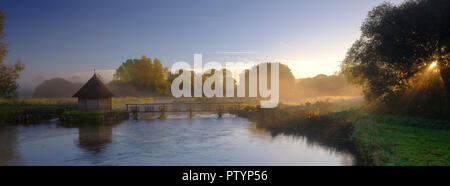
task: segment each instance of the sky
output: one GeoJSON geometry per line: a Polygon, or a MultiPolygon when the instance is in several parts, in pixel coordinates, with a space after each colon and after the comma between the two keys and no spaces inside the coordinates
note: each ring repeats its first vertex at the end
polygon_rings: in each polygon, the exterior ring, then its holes
{"type": "MultiPolygon", "coordinates": [[[[32,87],[41,81],[55,77],[62,77],[73,79],[89,77],[95,68],[107,79],[111,78],[114,71],[121,63],[130,58],[139,58],[143,55],[153,58],[157,57],[168,67],[179,61],[193,62],[193,54],[202,54],[204,63],[209,61],[226,62],[280,62],[288,65],[296,78],[314,77],[319,74],[332,74],[339,70],[339,65],[345,56],[347,50],[360,35],[360,27],[369,10],[383,2],[382,0],[229,0],[161,1],[130,0],[1,0],[0,10],[6,11],[8,17],[5,28],[6,40],[9,44],[9,52],[5,63],[12,63],[20,59],[26,66],[19,81],[22,87],[32,87]]],[[[398,5],[401,0],[388,1],[398,5]]]]}

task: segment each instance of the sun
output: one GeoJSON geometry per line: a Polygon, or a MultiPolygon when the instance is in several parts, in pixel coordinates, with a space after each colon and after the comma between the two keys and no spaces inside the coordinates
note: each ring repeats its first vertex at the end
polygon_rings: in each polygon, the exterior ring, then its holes
{"type": "Polygon", "coordinates": [[[431,70],[436,68],[437,66],[437,62],[435,61],[436,62],[432,62],[429,66],[428,68],[431,70]]]}

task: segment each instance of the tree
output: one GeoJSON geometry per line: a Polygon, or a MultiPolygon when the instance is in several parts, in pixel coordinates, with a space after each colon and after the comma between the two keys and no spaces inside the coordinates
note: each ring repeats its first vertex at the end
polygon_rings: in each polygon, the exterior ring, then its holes
{"type": "Polygon", "coordinates": [[[83,85],[82,83],[73,83],[63,78],[51,78],[53,79],[46,80],[37,86],[35,89],[32,97],[35,98],[61,98],[72,97],[75,92],[80,89],[83,85]]]}
{"type": "MultiPolygon", "coordinates": [[[[283,101],[288,101],[294,97],[295,95],[295,78],[290,69],[287,65],[279,63],[278,62],[279,68],[279,92],[280,100],[283,101]]],[[[267,63],[262,63],[267,65],[267,87],[270,88],[271,86],[271,69],[273,62],[265,62],[267,63]]],[[[246,70],[241,73],[245,73],[245,89],[246,97],[249,97],[249,78],[250,80],[249,74],[249,70],[246,70]]],[[[256,66],[251,67],[251,70],[256,70],[257,74],[257,80],[256,78],[257,84],[256,88],[257,90],[257,97],[260,97],[259,88],[259,73],[260,75],[259,65],[254,65],[256,66]]]]}
{"type": "MultiPolygon", "coordinates": [[[[209,72],[205,72],[201,74],[196,72],[192,70],[188,71],[191,73],[191,80],[189,83],[191,90],[191,96],[195,96],[195,87],[194,89],[195,83],[195,78],[201,78],[201,84],[196,85],[201,88],[201,92],[202,96],[205,96],[203,92],[203,87],[206,80],[207,79],[212,76],[216,73],[216,69],[210,69],[210,71],[209,72]]],[[[226,97],[227,88],[226,83],[227,85],[227,74],[232,75],[231,71],[225,68],[221,69],[221,70],[223,74],[223,79],[219,80],[223,87],[223,96],[226,97]]],[[[180,70],[180,71],[173,73],[169,73],[168,78],[169,82],[173,82],[173,80],[177,78],[183,71],[184,70],[180,70]]],[[[233,80],[233,87],[234,91],[233,95],[236,96],[237,92],[237,82],[232,76],[228,78],[233,80]]],[[[212,83],[211,88],[215,90],[215,83],[212,83]]],[[[180,90],[181,88],[182,90],[183,84],[182,82],[179,86],[180,90]]]]}
{"type": "Polygon", "coordinates": [[[6,36],[4,32],[3,33],[4,27],[4,23],[6,15],[3,11],[0,11],[0,97],[5,98],[12,98],[17,97],[17,92],[18,86],[17,82],[16,82],[19,77],[19,72],[21,72],[24,68],[24,66],[20,61],[15,63],[14,65],[7,65],[3,63],[8,51],[7,48],[7,44],[4,40],[6,36]]]}
{"type": "MultiPolygon", "coordinates": [[[[361,28],[362,33],[360,37],[349,50],[346,57],[341,65],[342,71],[349,79],[352,83],[362,85],[366,99],[370,101],[380,100],[384,103],[391,103],[408,89],[415,85],[414,80],[418,74],[422,73],[433,64],[437,64],[446,88],[450,90],[449,46],[450,38],[450,14],[448,10],[450,9],[450,1],[446,0],[409,0],[397,6],[388,3],[384,3],[376,7],[368,13],[368,15],[361,28]]],[[[447,98],[450,97],[449,93],[445,93],[447,98]]]]}
{"type": "Polygon", "coordinates": [[[154,95],[168,95],[170,88],[170,83],[167,79],[168,69],[162,65],[159,59],[155,58],[153,61],[149,58],[145,56],[142,56],[141,59],[129,59],[120,66],[116,71],[114,75],[113,84],[120,84],[133,87],[137,90],[147,92],[154,95]]]}

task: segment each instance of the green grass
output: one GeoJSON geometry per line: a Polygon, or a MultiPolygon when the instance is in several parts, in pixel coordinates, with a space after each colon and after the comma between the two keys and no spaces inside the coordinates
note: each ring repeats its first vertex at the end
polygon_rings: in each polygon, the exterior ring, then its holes
{"type": "Polygon", "coordinates": [[[128,114],[126,111],[120,110],[111,110],[113,111],[105,112],[87,112],[71,111],[67,111],[65,112],[60,116],[60,120],[65,123],[76,124],[81,124],[88,123],[92,124],[101,123],[106,120],[120,120],[126,118],[127,118],[128,114]]]}
{"type": "Polygon", "coordinates": [[[388,160],[384,165],[450,165],[450,131],[444,130],[426,129],[404,126],[394,125],[382,123],[377,125],[381,132],[380,134],[380,138],[384,144],[387,144],[390,148],[391,152],[388,156],[388,160]]]}
{"type": "Polygon", "coordinates": [[[430,119],[419,118],[408,116],[399,116],[363,115],[354,120],[355,129],[353,134],[353,138],[357,144],[363,158],[367,164],[376,165],[414,166],[420,166],[435,165],[446,166],[450,165],[450,130],[447,129],[450,122],[446,121],[430,119]]]}

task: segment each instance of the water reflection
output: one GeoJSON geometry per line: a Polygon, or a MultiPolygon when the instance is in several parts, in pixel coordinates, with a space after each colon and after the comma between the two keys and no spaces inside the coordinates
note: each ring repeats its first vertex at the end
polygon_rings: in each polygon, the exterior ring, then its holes
{"type": "Polygon", "coordinates": [[[19,155],[16,150],[16,146],[18,138],[17,135],[17,129],[13,127],[6,127],[0,128],[0,165],[7,165],[14,160],[19,159],[19,155]]]}
{"type": "MultiPolygon", "coordinates": [[[[315,130],[308,130],[306,129],[297,131],[285,132],[271,132],[264,129],[260,128],[255,123],[251,125],[250,130],[256,133],[261,133],[261,135],[266,137],[271,136],[271,137],[284,136],[288,136],[297,140],[305,142],[305,145],[311,148],[322,148],[326,149],[331,153],[342,153],[357,154],[357,151],[353,143],[349,140],[350,136],[346,136],[340,133],[339,134],[335,131],[331,134],[315,130]]],[[[352,163],[354,165],[360,163],[359,157],[353,158],[352,163]]],[[[351,134],[351,131],[345,131],[344,134],[351,134]]]]}
{"type": "Polygon", "coordinates": [[[79,124],[73,124],[59,123],[59,126],[69,129],[76,129],[78,132],[77,139],[74,140],[76,145],[81,149],[88,151],[86,152],[98,153],[102,152],[112,141],[113,137],[113,128],[121,123],[118,122],[106,122],[108,123],[96,124],[91,124],[87,123],[79,124]]]}
{"type": "Polygon", "coordinates": [[[263,128],[258,127],[258,125],[254,122],[249,125],[248,129],[259,138],[263,140],[275,141],[277,140],[286,141],[290,141],[295,143],[302,142],[305,149],[319,149],[326,150],[329,155],[332,156],[336,155],[341,156],[341,165],[347,166],[358,165],[360,160],[356,157],[348,154],[356,154],[356,150],[352,142],[348,140],[335,140],[335,141],[320,139],[322,138],[316,137],[319,135],[313,135],[309,133],[273,133],[263,128]]]}
{"type": "Polygon", "coordinates": [[[101,152],[109,143],[111,143],[112,138],[113,134],[113,124],[96,124],[92,125],[83,125],[78,128],[78,146],[89,151],[97,153],[101,152]]]}
{"type": "Polygon", "coordinates": [[[118,123],[73,125],[69,126],[60,124],[56,121],[33,126],[22,126],[0,127],[0,165],[6,165],[354,165],[353,155],[337,146],[328,146],[308,136],[302,136],[286,134],[273,135],[266,131],[258,128],[246,119],[232,116],[220,119],[213,115],[198,115],[191,119],[178,116],[169,116],[167,120],[128,120],[118,123]]]}

